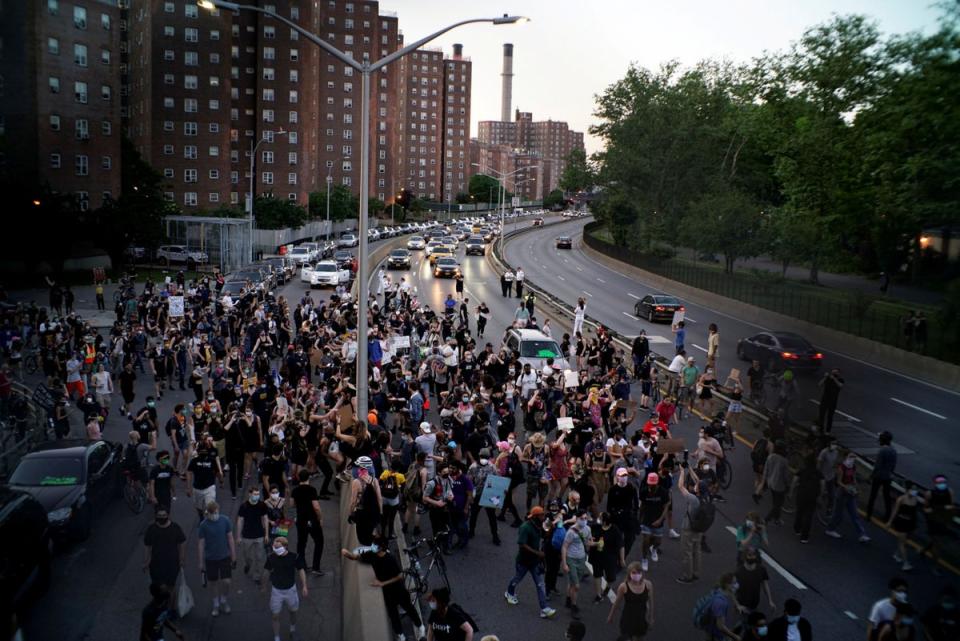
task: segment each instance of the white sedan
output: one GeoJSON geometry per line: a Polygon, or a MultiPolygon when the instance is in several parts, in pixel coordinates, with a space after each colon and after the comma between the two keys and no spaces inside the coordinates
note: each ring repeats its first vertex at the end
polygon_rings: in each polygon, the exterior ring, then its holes
{"type": "Polygon", "coordinates": [[[327,286],[335,287],[341,284],[346,284],[350,281],[351,273],[349,269],[343,269],[338,267],[336,261],[329,260],[319,262],[312,266],[308,264],[302,268],[300,277],[301,281],[309,283],[311,287],[318,286],[322,287],[327,286]]]}
{"type": "Polygon", "coordinates": [[[407,243],[407,250],[420,250],[425,249],[426,243],[423,237],[418,235],[414,235],[416,236],[411,236],[407,243]]]}

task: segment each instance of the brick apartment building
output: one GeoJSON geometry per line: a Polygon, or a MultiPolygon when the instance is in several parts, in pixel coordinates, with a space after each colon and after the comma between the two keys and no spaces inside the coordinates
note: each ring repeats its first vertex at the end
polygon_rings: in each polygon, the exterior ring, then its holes
{"type": "Polygon", "coordinates": [[[441,194],[443,202],[453,202],[458,194],[467,192],[470,172],[469,157],[471,84],[472,64],[469,59],[462,56],[463,48],[461,44],[454,44],[452,57],[444,60],[445,73],[444,78],[444,125],[443,136],[444,159],[441,194]]]}
{"type": "Polygon", "coordinates": [[[75,195],[79,209],[99,208],[107,197],[119,197],[121,144],[119,83],[120,15],[116,1],[96,0],[65,2],[58,0],[11,0],[3,3],[0,27],[0,137],[2,141],[0,168],[7,179],[27,186],[48,184],[54,191],[75,195]]]}

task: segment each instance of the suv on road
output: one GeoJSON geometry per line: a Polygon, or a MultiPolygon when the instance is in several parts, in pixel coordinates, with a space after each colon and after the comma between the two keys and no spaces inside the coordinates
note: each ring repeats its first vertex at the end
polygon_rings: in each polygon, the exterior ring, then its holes
{"type": "Polygon", "coordinates": [[[477,237],[468,239],[465,245],[465,254],[468,255],[474,254],[482,256],[486,254],[486,246],[482,237],[477,237]]]}
{"type": "Polygon", "coordinates": [[[164,245],[159,247],[156,252],[156,259],[159,264],[165,266],[172,264],[184,264],[191,269],[197,265],[209,263],[209,258],[206,252],[191,250],[185,245],[164,245]]]}
{"type": "Polygon", "coordinates": [[[568,369],[569,365],[557,341],[537,330],[510,328],[505,336],[504,343],[506,347],[515,353],[522,364],[529,364],[533,370],[542,370],[548,358],[553,358],[554,368],[560,371],[568,369]]]}

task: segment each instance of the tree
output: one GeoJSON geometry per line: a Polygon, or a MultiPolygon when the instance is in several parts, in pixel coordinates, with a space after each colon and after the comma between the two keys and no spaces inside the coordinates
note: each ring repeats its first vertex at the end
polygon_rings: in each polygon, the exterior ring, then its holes
{"type": "Polygon", "coordinates": [[[543,207],[549,209],[558,209],[562,207],[565,201],[563,191],[559,189],[555,189],[548,194],[543,200],[543,207]]]}
{"type": "MultiPolygon", "coordinates": [[[[356,218],[358,214],[358,207],[356,198],[349,188],[343,185],[332,185],[330,189],[329,202],[331,221],[340,221],[351,218],[356,218]]],[[[309,196],[309,216],[313,219],[327,220],[327,190],[312,192],[309,196]]]]}
{"type": "Polygon", "coordinates": [[[718,181],[712,188],[691,204],[690,212],[683,228],[683,237],[691,247],[705,253],[713,254],[718,253],[724,256],[724,272],[732,273],[736,259],[758,255],[763,249],[763,215],[759,206],[746,194],[724,181],[718,181]]]}
{"type": "Polygon", "coordinates": [[[559,185],[565,192],[575,192],[587,189],[593,185],[595,181],[593,170],[587,161],[585,150],[577,148],[572,150],[566,158],[566,164],[559,181],[559,185]]]}
{"type": "Polygon", "coordinates": [[[308,219],[307,209],[289,200],[265,196],[261,196],[256,199],[254,207],[254,213],[258,227],[264,229],[298,228],[304,225],[308,219]]]}
{"type": "Polygon", "coordinates": [[[465,192],[461,192],[456,195],[455,200],[456,204],[469,204],[472,202],[472,198],[470,194],[465,192]]]}
{"type": "MultiPolygon", "coordinates": [[[[368,212],[371,216],[376,215],[383,213],[387,205],[382,201],[376,198],[368,198],[368,212]]],[[[359,198],[357,208],[359,212],[359,198]]]]}
{"type": "Polygon", "coordinates": [[[500,192],[500,181],[483,174],[475,174],[469,179],[468,189],[469,195],[474,197],[477,202],[485,202],[491,204],[495,204],[499,202],[500,192]]]}

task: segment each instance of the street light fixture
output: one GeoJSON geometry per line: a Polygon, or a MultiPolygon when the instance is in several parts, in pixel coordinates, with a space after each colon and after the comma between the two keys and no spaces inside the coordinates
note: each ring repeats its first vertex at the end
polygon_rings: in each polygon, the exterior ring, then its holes
{"type": "MultiPolygon", "coordinates": [[[[486,169],[500,176],[498,194],[498,207],[500,210],[500,237],[499,241],[500,247],[502,253],[502,242],[504,230],[504,221],[505,199],[506,190],[505,185],[505,179],[511,176],[525,171],[531,166],[524,166],[512,172],[507,173],[503,173],[491,168],[486,169]]],[[[492,178],[496,178],[480,171],[477,175],[484,175],[492,178]]],[[[480,163],[471,163],[472,166],[481,167],[480,163]]]]}
{"type": "Polygon", "coordinates": [[[468,19],[455,23],[416,41],[372,63],[366,60],[358,61],[294,22],[265,8],[221,0],[200,0],[197,5],[208,10],[219,8],[235,11],[245,10],[260,13],[276,20],[296,31],[344,64],[359,72],[362,78],[361,109],[361,158],[358,260],[357,358],[357,414],[362,421],[366,419],[368,407],[368,320],[367,316],[369,292],[368,273],[368,239],[367,235],[369,198],[369,163],[370,79],[372,74],[424,45],[454,28],[473,23],[512,24],[525,22],[527,18],[505,14],[501,17],[468,19]]]}

